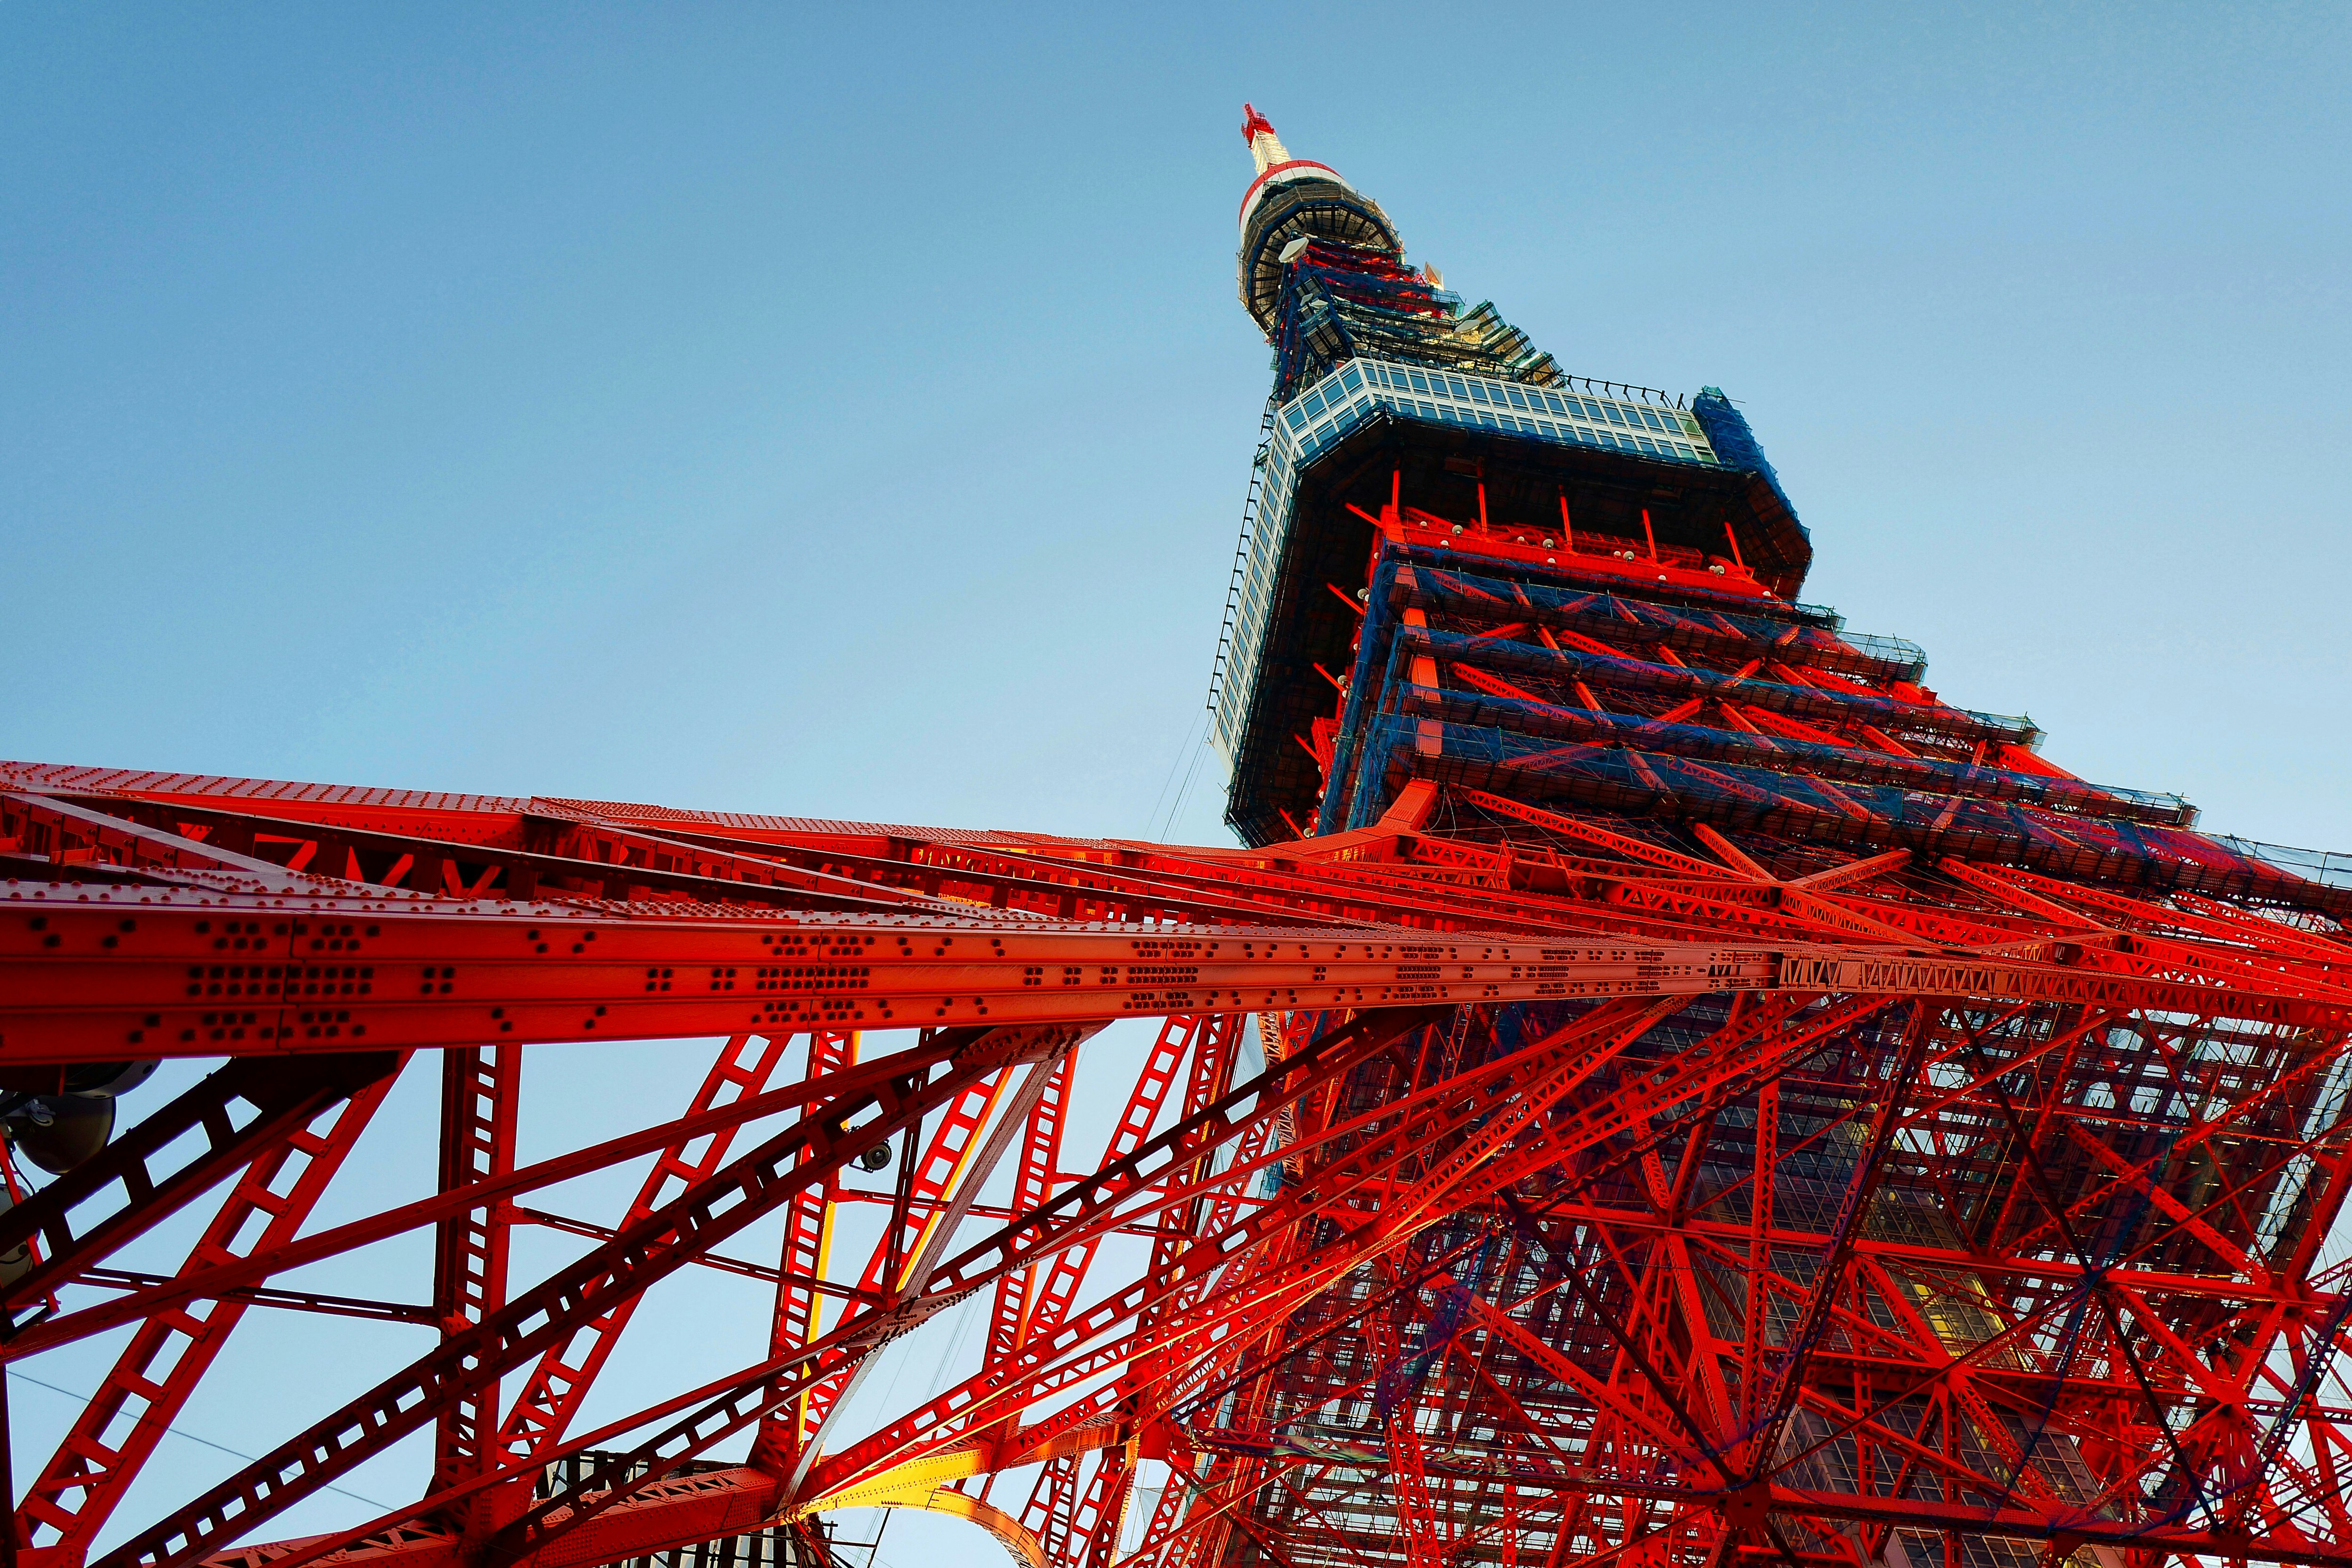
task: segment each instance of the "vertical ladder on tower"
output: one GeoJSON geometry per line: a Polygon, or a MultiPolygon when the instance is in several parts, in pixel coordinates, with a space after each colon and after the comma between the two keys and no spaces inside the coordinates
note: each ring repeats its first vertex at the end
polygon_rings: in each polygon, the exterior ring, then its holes
{"type": "Polygon", "coordinates": [[[1265,407],[1244,507],[1242,523],[1213,662],[1206,708],[1214,714],[1230,655],[1238,610],[1239,596],[1263,491],[1264,477],[1269,460],[1277,407],[1276,400],[1270,397],[1265,407]]]}

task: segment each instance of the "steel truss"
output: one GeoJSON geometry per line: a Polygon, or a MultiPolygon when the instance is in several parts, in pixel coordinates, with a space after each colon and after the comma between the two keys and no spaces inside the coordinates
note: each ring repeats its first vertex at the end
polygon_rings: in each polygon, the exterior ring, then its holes
{"type": "Polygon", "coordinates": [[[1250,852],[9,766],[5,825],[18,876],[0,891],[0,1045],[12,1081],[133,1055],[225,1058],[214,1073],[0,1217],[0,1252],[30,1241],[39,1260],[6,1285],[13,1360],[136,1324],[107,1384],[17,1506],[24,1563],[603,1563],[864,1506],[927,1507],[976,1521],[1034,1563],[1728,1562],[2020,1563],[2032,1554],[2352,1563],[2336,1346],[2352,1296],[2318,1251],[2344,1196],[2352,953],[2332,920],[2070,884],[2004,866],[1882,852],[1791,878],[1717,834],[1690,853],[1462,787],[1416,786],[1379,826],[1250,852]],[[222,1485],[94,1552],[130,1482],[246,1310],[321,1304],[268,1283],[288,1269],[430,1226],[433,1345],[222,1485]],[[738,1373],[585,1433],[573,1417],[646,1289],[700,1264],[773,1279],[774,1323],[738,1373]],[[524,1045],[703,1037],[724,1044],[678,1116],[572,1154],[516,1165],[517,1063],[524,1045]],[[438,1192],[306,1237],[306,1219],[398,1071],[436,1051],[445,1084],[438,1192]],[[418,1504],[321,1540],[238,1549],[278,1512],[411,1432],[433,1430],[436,1459],[418,1504]],[[885,1343],[971,1298],[988,1312],[978,1368],[877,1424],[841,1427],[845,1397],[885,1343]],[[1068,1111],[1097,1027],[1123,1016],[1160,1019],[1092,1169],[1072,1171],[1068,1111]],[[530,1210],[533,1191],[651,1155],[641,1192],[608,1226],[530,1210]],[[106,1266],[167,1214],[209,1201],[218,1213],[169,1275],[106,1266]],[[508,1279],[507,1232],[541,1219],[590,1244],[544,1280],[508,1279]],[[836,1247],[835,1215],[882,1205],[871,1250],[836,1247]],[[784,1236],[772,1267],[725,1248],[771,1215],[784,1236]],[[887,1188],[844,1175],[880,1145],[895,1152],[887,1188]]]}
{"type": "Polygon", "coordinates": [[[568,1568],[670,1554],[671,1568],[831,1564],[830,1517],[856,1508],[927,1509],[980,1526],[1031,1568],[2162,1568],[2171,1558],[2352,1568],[2352,1397],[2340,1367],[2352,1265],[2326,1254],[2352,1166],[2352,899],[2342,861],[2201,836],[2178,797],[2091,784],[2039,758],[2030,721],[1953,708],[1922,685],[1924,653],[1795,603],[1812,549],[1738,410],[1566,377],[1519,334],[1406,264],[1384,214],[1250,113],[1242,288],[1283,363],[1264,422],[1214,698],[1239,762],[1231,822],[1258,848],[1228,849],[0,763],[0,1121],[158,1058],[201,1059],[209,1071],[46,1185],[8,1161],[0,1240],[0,1363],[123,1331],[104,1385],[22,1490],[4,1552],[29,1568],[568,1568]],[[335,1410],[268,1389],[292,1430],[264,1456],[152,1520],[118,1517],[157,1444],[255,1308],[379,1322],[383,1375],[335,1410]],[[583,1431],[583,1412],[651,1289],[706,1268],[762,1280],[774,1306],[731,1373],[583,1431]],[[524,1163],[522,1055],[592,1040],[717,1042],[679,1110],[600,1142],[524,1163]],[[322,1199],[403,1072],[439,1072],[439,1165],[420,1196],[313,1230],[322,1199]],[[285,1509],[429,1433],[416,1501],[321,1537],[275,1542],[285,1509]],[[417,1232],[436,1260],[406,1302],[322,1296],[278,1280],[417,1232]],[[887,1347],[967,1307],[976,1348],[896,1405],[887,1347]],[[644,1173],[618,1214],[553,1214],[535,1194],[623,1164],[644,1173]],[[516,1278],[516,1225],[579,1243],[542,1279],[516,1278]],[[148,1256],[182,1210],[199,1237],[183,1259],[148,1256]]]}

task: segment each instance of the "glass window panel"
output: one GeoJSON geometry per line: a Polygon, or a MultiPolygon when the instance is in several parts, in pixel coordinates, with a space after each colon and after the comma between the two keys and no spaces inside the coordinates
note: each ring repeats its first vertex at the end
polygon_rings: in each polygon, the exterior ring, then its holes
{"type": "Polygon", "coordinates": [[[1466,400],[1468,395],[1465,384],[1459,377],[1445,377],[1453,397],[1466,400]]]}
{"type": "Polygon", "coordinates": [[[1519,390],[1506,388],[1506,394],[1513,408],[1526,409],[1528,405],[1519,390]]]}
{"type": "Polygon", "coordinates": [[[1430,390],[1428,384],[1423,374],[1417,371],[1407,372],[1412,389],[1417,392],[1425,393],[1430,390]]]}

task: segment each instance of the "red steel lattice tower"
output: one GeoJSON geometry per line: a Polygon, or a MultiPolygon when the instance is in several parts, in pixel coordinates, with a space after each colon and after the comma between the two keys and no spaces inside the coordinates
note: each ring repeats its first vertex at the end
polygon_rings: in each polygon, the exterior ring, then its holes
{"type": "Polygon", "coordinates": [[[974,1522],[1030,1564],[1568,1564],[2158,1568],[2172,1558],[2352,1567],[2338,1350],[2352,1292],[2327,1252],[2352,1153],[2352,863],[2198,832],[2179,798],[2085,783],[2041,758],[2030,721],[1952,706],[1923,684],[1923,653],[1801,601],[1812,545],[1741,414],[1714,388],[1689,397],[1574,375],[1406,257],[1387,214],[1250,110],[1239,285],[1276,368],[1212,700],[1240,849],[0,763],[0,1116],[14,1150],[0,1256],[8,1361],[133,1326],[89,1412],[19,1489],[15,1555],[47,1565],[723,1563],[841,1558],[834,1514],[918,1507],[974,1522]],[[375,1320],[383,1381],[153,1521],[115,1522],[126,1489],[243,1316],[256,1307],[375,1320]],[[698,1037],[721,1043],[678,1115],[584,1150],[518,1163],[522,1047],[698,1037]],[[770,1281],[776,1310],[735,1373],[584,1432],[575,1418],[646,1291],[708,1268],[770,1281]],[[320,1231],[308,1219],[398,1074],[436,1054],[444,1086],[439,1180],[413,1201],[320,1231]],[[435,1448],[418,1502],[332,1535],[250,1547],[278,1512],[414,1433],[435,1448]],[[278,1275],[429,1227],[438,1262],[416,1306],[282,1289],[278,1275]],[[976,1331],[949,1384],[891,1408],[863,1375],[890,1342],[953,1312],[976,1331]],[[611,1225],[533,1208],[530,1194],[629,1161],[652,1163],[611,1225]],[[113,1098],[163,1057],[216,1062],[194,1086],[117,1129],[113,1098]],[[163,1218],[198,1203],[218,1210],[174,1268],[120,1266],[163,1218]],[[577,1256],[541,1280],[509,1278],[513,1225],[568,1232],[577,1256]],[[772,1265],[729,1247],[765,1223],[772,1265]]]}

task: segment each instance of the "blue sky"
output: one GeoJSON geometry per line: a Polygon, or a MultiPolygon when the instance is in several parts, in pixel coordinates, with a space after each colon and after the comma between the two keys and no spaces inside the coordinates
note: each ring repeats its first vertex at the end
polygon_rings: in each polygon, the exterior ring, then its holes
{"type": "MultiPolygon", "coordinates": [[[[1198,723],[1267,363],[1232,282],[1242,100],[1387,205],[1411,248],[1581,374],[1738,397],[1811,529],[1820,557],[1807,595],[1928,648],[1931,684],[1960,704],[2034,716],[2053,759],[2099,782],[2185,792],[2215,827],[2291,845],[2347,849],[2346,457],[2352,13],[2340,6],[824,7],[145,7],[16,5],[0,16],[0,754],[47,760],[1073,832],[1216,838],[1222,780],[1198,723]]],[[[599,1089],[665,1092],[698,1068],[604,1056],[599,1089]]]]}

